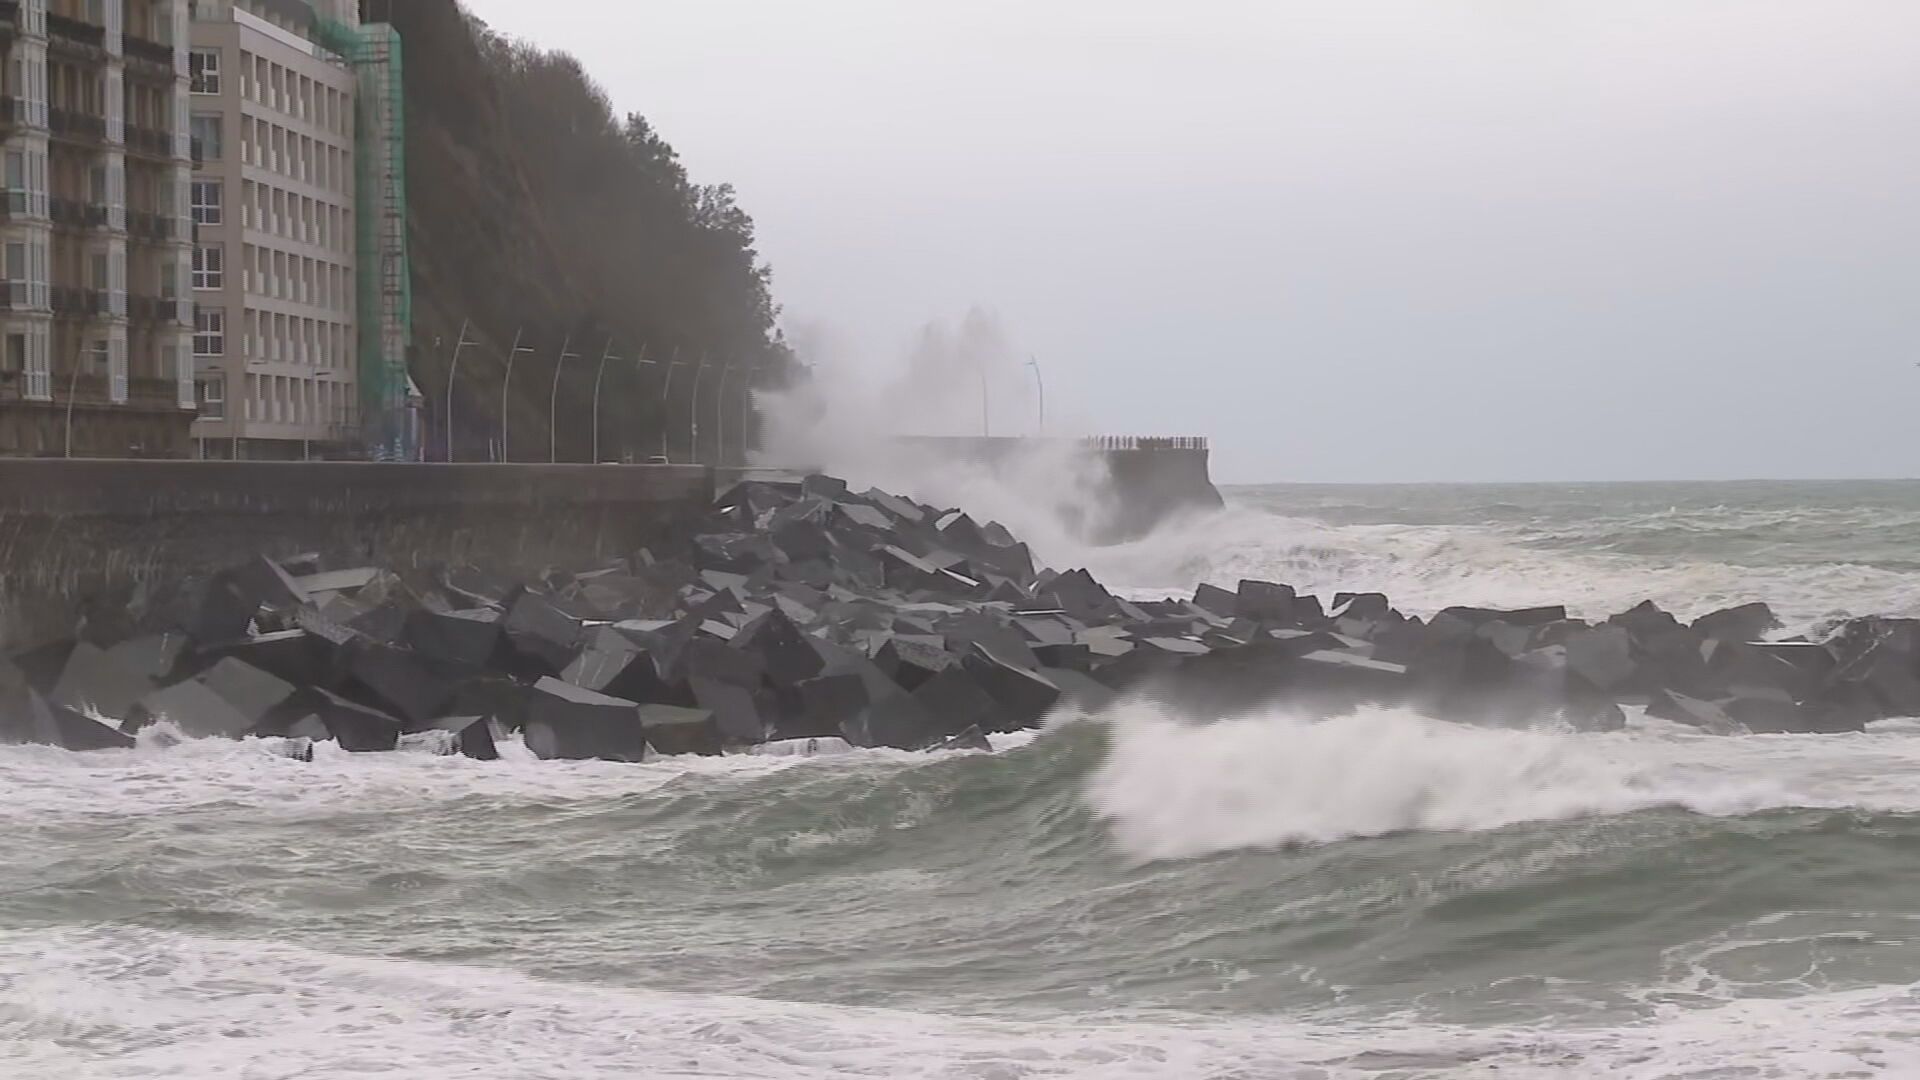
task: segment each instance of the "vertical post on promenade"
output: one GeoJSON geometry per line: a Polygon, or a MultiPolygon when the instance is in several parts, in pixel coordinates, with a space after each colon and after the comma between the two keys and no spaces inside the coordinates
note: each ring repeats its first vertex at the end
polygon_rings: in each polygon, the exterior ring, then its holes
{"type": "Polygon", "coordinates": [[[692,464],[700,464],[698,421],[698,398],[701,382],[707,363],[707,355],[703,349],[699,362],[697,362],[689,409],[689,450],[692,464]]]}
{"type": "MultiPolygon", "coordinates": [[[[600,463],[600,409],[599,405],[602,384],[608,359],[618,359],[612,355],[613,338],[609,336],[596,376],[592,401],[592,459],[595,464],[600,463]]],[[[645,363],[643,349],[640,363],[645,363]]]]}
{"type": "Polygon", "coordinates": [[[666,376],[663,382],[660,417],[660,426],[662,441],[662,460],[671,464],[670,439],[669,433],[670,429],[668,412],[670,401],[669,397],[674,368],[682,365],[678,358],[679,347],[675,346],[666,365],[666,376]]]}
{"type": "Polygon", "coordinates": [[[522,346],[524,326],[516,334],[513,345],[508,356],[502,391],[500,457],[503,463],[510,461],[508,438],[508,428],[510,415],[509,394],[513,369],[517,356],[523,352],[530,353],[534,351],[530,348],[522,346]]]}
{"type": "Polygon", "coordinates": [[[467,332],[470,326],[469,320],[464,319],[451,361],[449,371],[445,412],[446,431],[445,435],[446,459],[450,464],[455,460],[454,441],[454,396],[455,380],[461,355],[466,346],[478,343],[468,341],[467,332]]]}
{"type": "Polygon", "coordinates": [[[570,334],[563,341],[563,346],[558,358],[551,385],[549,426],[550,432],[550,464],[557,463],[557,397],[558,387],[566,360],[570,357],[578,358],[578,354],[570,354],[570,334]]]}
{"type": "Polygon", "coordinates": [[[726,462],[726,454],[724,420],[725,410],[725,396],[727,379],[733,368],[731,360],[722,365],[716,397],[716,457],[714,462],[715,466],[724,466],[726,462]]]}

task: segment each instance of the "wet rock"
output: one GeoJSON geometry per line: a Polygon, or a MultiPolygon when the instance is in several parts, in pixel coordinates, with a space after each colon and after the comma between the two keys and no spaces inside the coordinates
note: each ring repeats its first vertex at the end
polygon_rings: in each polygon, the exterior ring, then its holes
{"type": "Polygon", "coordinates": [[[119,721],[129,717],[134,704],[155,689],[155,683],[141,671],[129,666],[116,657],[88,642],[80,642],[71,650],[58,682],[47,696],[50,703],[83,713],[89,712],[119,721]]]}
{"type": "Polygon", "coordinates": [[[584,634],[583,624],[545,597],[528,591],[515,599],[504,622],[504,631],[515,653],[526,663],[528,674],[552,676],[566,670],[575,658],[584,634]]]}
{"type": "Polygon", "coordinates": [[[27,718],[25,724],[16,724],[14,730],[26,732],[27,738],[20,740],[57,747],[76,752],[131,748],[134,744],[133,737],[80,712],[49,700],[30,688],[26,696],[27,718]]]}
{"type": "Polygon", "coordinates": [[[1759,641],[1781,625],[1771,608],[1763,603],[1752,603],[1713,612],[1695,620],[1691,628],[1697,634],[1705,638],[1746,642],[1759,641]]]}
{"type": "Polygon", "coordinates": [[[1565,641],[1567,666],[1597,688],[1607,690],[1628,684],[1637,670],[1632,655],[1632,639],[1625,627],[1609,626],[1574,632],[1565,641]]]}
{"type": "Polygon", "coordinates": [[[412,653],[395,647],[369,642],[352,649],[348,667],[355,688],[371,696],[368,703],[393,712],[411,721],[424,721],[441,715],[455,693],[455,684],[437,674],[412,653]]]}
{"type": "Polygon", "coordinates": [[[403,627],[403,639],[416,655],[443,670],[461,671],[485,668],[496,660],[505,644],[501,613],[492,607],[440,612],[419,609],[406,614],[403,627]]]}
{"type": "Polygon", "coordinates": [[[723,752],[724,737],[714,713],[703,709],[682,708],[668,705],[648,704],[639,708],[640,721],[648,746],[659,754],[717,756],[723,752]]]}
{"type": "MultiPolygon", "coordinates": [[[[404,725],[399,719],[378,709],[356,703],[321,689],[314,714],[325,734],[333,739],[345,750],[356,753],[396,751],[404,725]]],[[[297,726],[288,733],[297,737],[309,735],[309,731],[297,726]]]]}
{"type": "Polygon", "coordinates": [[[631,762],[644,761],[646,754],[646,740],[638,703],[584,689],[551,677],[542,677],[534,686],[528,700],[524,741],[529,750],[542,760],[575,760],[594,759],[631,762]]]}
{"type": "Polygon", "coordinates": [[[978,728],[970,727],[965,730],[927,747],[925,752],[965,751],[992,752],[993,748],[987,736],[978,728]]]}
{"type": "Polygon", "coordinates": [[[410,726],[414,733],[433,732],[444,734],[450,738],[451,751],[476,760],[489,761],[497,760],[499,756],[491,724],[486,716],[445,716],[410,726]]]}

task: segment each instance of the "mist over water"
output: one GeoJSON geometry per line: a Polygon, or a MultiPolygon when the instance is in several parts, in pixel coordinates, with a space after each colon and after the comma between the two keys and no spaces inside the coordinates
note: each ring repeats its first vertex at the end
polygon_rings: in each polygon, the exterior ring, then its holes
{"type": "MultiPolygon", "coordinates": [[[[1886,721],[1859,735],[1719,738],[1635,716],[1620,734],[1480,729],[1382,709],[1317,723],[1270,711],[1196,728],[1162,706],[1129,703],[997,743],[998,753],[663,760],[643,765],[537,762],[515,741],[498,761],[322,751],[310,765],[284,759],[266,742],[178,742],[156,728],[133,750],[80,755],[38,747],[0,747],[0,1075],[30,1077],[846,1076],[1331,1078],[1900,1076],[1920,1070],[1915,897],[1920,889],[1920,721],[1886,721]]],[[[1032,534],[1039,556],[1147,595],[1263,575],[1316,591],[1381,587],[1406,608],[1562,601],[1600,616],[1651,595],[1686,615],[1723,603],[1768,598],[1797,626],[1843,611],[1913,613],[1920,573],[1899,557],[1905,531],[1920,525],[1920,488],[1784,485],[1239,489],[1227,512],[1117,548],[1088,548],[1064,526],[1032,534]]],[[[958,470],[920,481],[998,504],[977,514],[1019,524],[1020,486],[958,470]]]]}

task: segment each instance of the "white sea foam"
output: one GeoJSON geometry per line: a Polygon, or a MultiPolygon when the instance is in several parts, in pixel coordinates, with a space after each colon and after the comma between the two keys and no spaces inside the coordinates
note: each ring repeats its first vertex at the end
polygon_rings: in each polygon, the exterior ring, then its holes
{"type": "Polygon", "coordinates": [[[1920,1012],[1911,985],[1894,984],[1773,999],[1742,999],[1660,1007],[1645,1021],[1617,1026],[1577,1025],[1558,1031],[1460,1028],[1391,1015],[1362,1023],[1332,1016],[1227,1021],[1165,1014],[1054,1019],[980,1018],[547,982],[493,969],[341,956],[290,946],[111,928],[0,931],[0,1072],[34,1080],[177,1077],[195,1080],[334,1080],[392,1075],[417,1080],[481,1076],[536,1080],[594,1080],[642,1076],[818,1080],[848,1076],[999,1080],[1051,1078],[1216,1078],[1220,1080],[1512,1077],[1636,1077],[1910,1075],[1919,1065],[1920,1012]]]}
{"type": "Polygon", "coordinates": [[[1335,525],[1311,519],[1284,516],[1241,505],[1196,522],[1178,523],[1133,543],[1103,549],[1057,544],[1036,547],[1054,566],[1085,564],[1105,581],[1136,596],[1187,595],[1200,580],[1232,587],[1241,577],[1280,581],[1328,599],[1337,591],[1384,591],[1403,612],[1426,615],[1453,604],[1510,607],[1564,603],[1575,616],[1599,620],[1649,598],[1686,619],[1726,606],[1763,599],[1773,605],[1791,632],[1811,630],[1834,618],[1872,614],[1920,615],[1920,573],[1842,562],[1794,566],[1740,566],[1698,555],[1659,560],[1588,550],[1538,549],[1492,527],[1396,524],[1335,525]]]}
{"type": "Polygon", "coordinates": [[[1906,727],[1867,735],[1715,738],[1654,722],[1621,734],[1597,735],[1491,729],[1434,721],[1403,710],[1377,709],[1316,723],[1276,712],[1201,726],[1187,725],[1157,706],[1134,703],[1112,713],[1113,750],[1090,780],[1087,798],[1125,852],[1141,860],[1188,858],[1235,850],[1322,843],[1408,831],[1480,831],[1531,821],[1548,821],[1670,807],[1718,817],[1786,807],[1849,807],[1894,811],[1920,811],[1920,740],[1906,727]]]}

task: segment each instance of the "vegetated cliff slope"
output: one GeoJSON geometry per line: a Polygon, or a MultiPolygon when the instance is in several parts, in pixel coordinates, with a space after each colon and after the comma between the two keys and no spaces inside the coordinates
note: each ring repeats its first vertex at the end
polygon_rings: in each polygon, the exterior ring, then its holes
{"type": "Polygon", "coordinates": [[[413,375],[427,402],[428,456],[444,458],[449,363],[464,320],[471,325],[453,389],[455,452],[460,461],[485,460],[498,453],[506,360],[517,334],[528,349],[514,362],[507,409],[507,455],[514,460],[546,460],[550,447],[549,404],[559,355],[567,342],[578,356],[561,369],[556,448],[560,460],[592,460],[592,390],[608,343],[619,360],[606,365],[600,415],[602,460],[643,459],[669,449],[674,460],[717,460],[713,414],[726,410],[726,456],[739,453],[745,369],[758,367],[761,384],[783,377],[791,357],[777,333],[768,272],[753,249],[753,221],[734,205],[730,187],[692,185],[669,145],[638,114],[622,118],[572,57],[501,38],[467,15],[454,0],[409,0],[367,13],[395,24],[405,45],[411,255],[415,304],[413,375]],[[700,396],[700,446],[691,446],[687,432],[694,367],[676,368],[669,400],[662,401],[665,367],[634,364],[644,344],[648,359],[709,360],[700,396]],[[720,364],[734,364],[724,404],[718,397],[720,364]]]}

